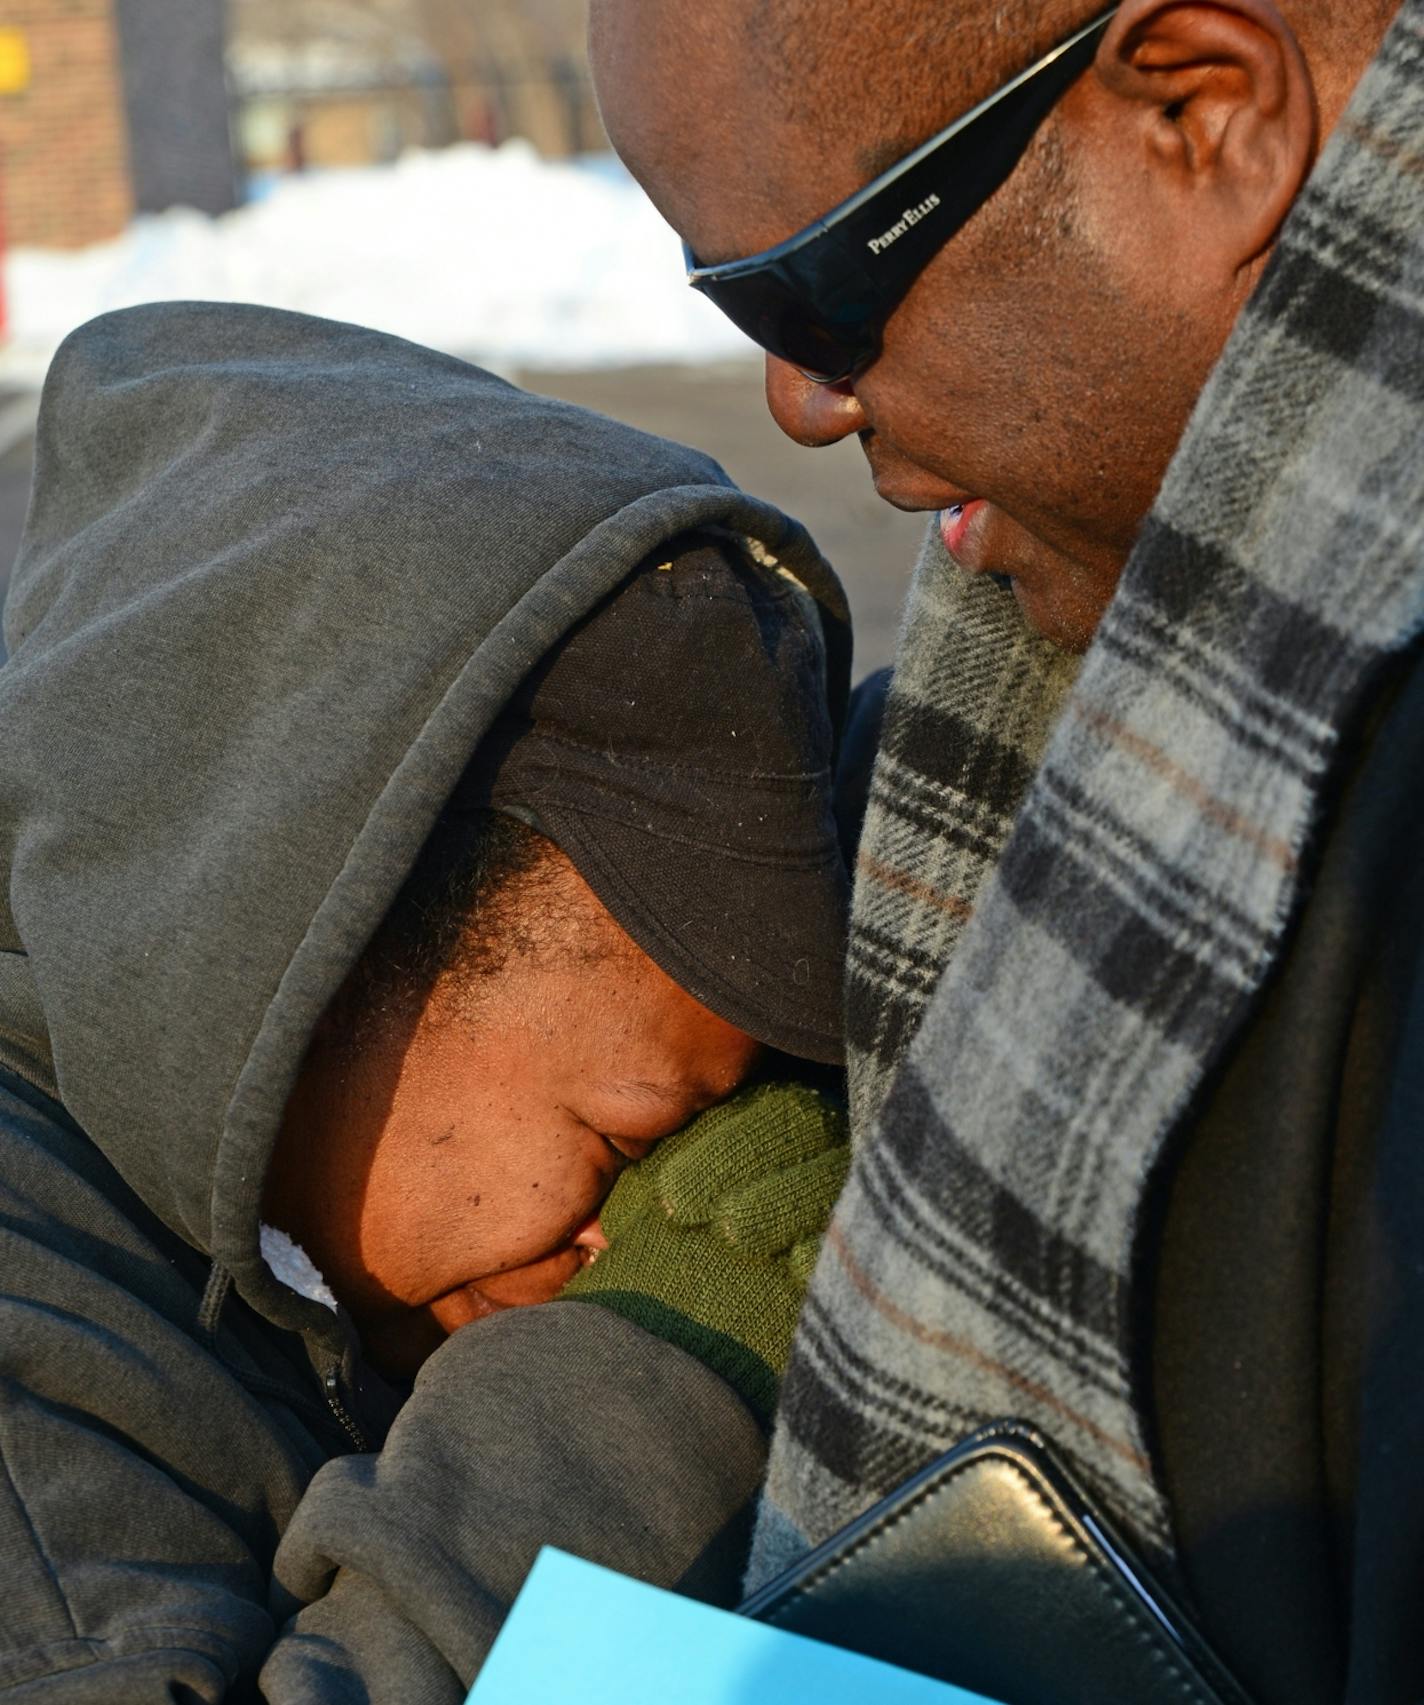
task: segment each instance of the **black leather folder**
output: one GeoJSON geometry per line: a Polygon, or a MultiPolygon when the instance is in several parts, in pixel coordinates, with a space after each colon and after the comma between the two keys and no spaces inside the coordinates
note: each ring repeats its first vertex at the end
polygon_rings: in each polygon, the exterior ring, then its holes
{"type": "Polygon", "coordinates": [[[978,1433],[926,1468],[740,1606],[745,1615],[948,1682],[1008,1705],[1248,1705],[1247,1696],[1213,1655],[1184,1612],[1131,1554],[1034,1428],[1007,1421],[978,1433]]]}

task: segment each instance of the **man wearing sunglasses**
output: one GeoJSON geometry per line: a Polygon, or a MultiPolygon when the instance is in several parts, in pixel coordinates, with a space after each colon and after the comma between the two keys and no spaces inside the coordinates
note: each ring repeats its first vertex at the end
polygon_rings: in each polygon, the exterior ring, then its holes
{"type": "Polygon", "coordinates": [[[592,0],[594,71],[612,141],[684,240],[689,279],[765,350],[768,406],[783,430],[810,448],[856,435],[882,498],[935,516],[910,600],[860,852],[846,995],[857,1162],[812,1290],[788,1379],[751,1574],[763,1580],[981,1424],[1023,1416],[1045,1431],[1143,1553],[1183,1586],[1210,1641],[1266,1705],[1372,1705],[1424,1696],[1424,1637],[1415,1614],[1424,1546],[1424,1201],[1411,1135],[1424,1117],[1424,811],[1424,671],[1424,4],[1419,0],[1143,0],[929,6],[922,0],[592,0]]]}

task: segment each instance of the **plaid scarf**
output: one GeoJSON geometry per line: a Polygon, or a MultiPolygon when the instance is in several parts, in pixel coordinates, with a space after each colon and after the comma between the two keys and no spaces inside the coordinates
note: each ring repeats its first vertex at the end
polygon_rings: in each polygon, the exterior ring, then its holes
{"type": "Polygon", "coordinates": [[[1349,730],[1387,663],[1424,630],[1424,0],[1408,0],[1334,133],[1201,400],[1078,679],[1013,628],[1013,609],[990,583],[967,588],[932,539],[918,574],[877,767],[857,883],[849,994],[857,1157],[813,1282],[785,1384],[751,1575],[758,1584],[985,1421],[1015,1415],[1039,1424],[1147,1554],[1170,1564],[1172,1528],[1145,1439],[1133,1250],[1149,1174],[1194,1091],[1243,1029],[1302,895],[1302,859],[1319,828],[1349,730]]]}

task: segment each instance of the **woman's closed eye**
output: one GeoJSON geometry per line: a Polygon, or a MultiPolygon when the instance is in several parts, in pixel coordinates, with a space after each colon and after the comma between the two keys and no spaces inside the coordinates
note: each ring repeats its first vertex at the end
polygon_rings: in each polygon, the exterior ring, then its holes
{"type": "Polygon", "coordinates": [[[642,1160],[661,1139],[661,1135],[649,1138],[636,1138],[609,1135],[605,1132],[599,1132],[600,1137],[619,1158],[621,1165],[642,1160]]]}
{"type": "Polygon", "coordinates": [[[727,1088],[695,1077],[688,1080],[655,1081],[647,1079],[618,1080],[590,1085],[582,1113],[583,1120],[599,1133],[607,1143],[631,1161],[644,1158],[656,1143],[682,1129],[690,1120],[727,1094],[727,1088]]]}

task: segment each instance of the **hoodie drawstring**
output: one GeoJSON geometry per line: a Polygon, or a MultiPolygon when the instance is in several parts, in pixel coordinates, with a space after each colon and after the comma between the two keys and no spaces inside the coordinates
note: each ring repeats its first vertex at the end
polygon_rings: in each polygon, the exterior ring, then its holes
{"type": "Polygon", "coordinates": [[[214,1261],[204,1289],[198,1314],[198,1326],[209,1345],[215,1349],[220,1315],[232,1288],[232,1274],[214,1261]]]}

